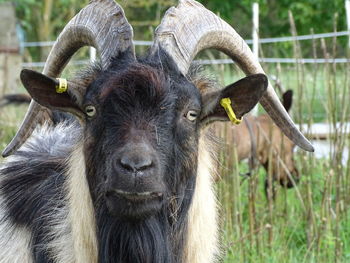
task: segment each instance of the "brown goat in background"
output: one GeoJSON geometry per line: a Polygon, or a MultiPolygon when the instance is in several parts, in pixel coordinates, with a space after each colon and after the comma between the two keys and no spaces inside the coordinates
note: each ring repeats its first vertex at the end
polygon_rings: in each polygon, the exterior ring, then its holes
{"type": "MultiPolygon", "coordinates": [[[[230,124],[226,125],[225,135],[227,147],[236,152],[238,162],[249,158],[249,166],[250,170],[254,169],[258,164],[262,165],[265,169],[267,174],[271,173],[273,182],[278,181],[282,187],[291,188],[299,181],[299,172],[296,167],[293,155],[295,144],[284,135],[267,114],[263,114],[259,116],[248,115],[240,125],[234,126],[230,124]]],[[[289,111],[291,107],[293,94],[292,90],[288,90],[283,94],[282,103],[286,110],[289,111]]],[[[265,190],[267,194],[268,185],[269,180],[266,177],[265,184],[265,190]]],[[[217,130],[221,129],[224,124],[222,123],[216,125],[217,130]]]]}

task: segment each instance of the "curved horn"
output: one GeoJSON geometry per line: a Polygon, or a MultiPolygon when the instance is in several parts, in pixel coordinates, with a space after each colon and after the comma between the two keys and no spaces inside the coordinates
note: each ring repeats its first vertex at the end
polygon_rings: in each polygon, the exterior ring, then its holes
{"type": "MultiPolygon", "coordinates": [[[[42,74],[52,77],[58,77],[75,52],[84,46],[91,46],[96,48],[100,55],[103,69],[107,69],[110,63],[110,58],[119,54],[117,53],[129,50],[134,54],[134,48],[132,42],[133,34],[133,30],[126,18],[123,9],[113,0],[92,0],[89,4],[78,13],[65,27],[57,39],[48,57],[42,74]]],[[[25,117],[17,133],[10,143],[5,149],[2,154],[5,158],[17,150],[26,140],[31,135],[37,124],[45,121],[50,114],[49,110],[41,106],[32,100],[25,117]]]]}
{"type": "MultiPolygon", "coordinates": [[[[254,56],[246,43],[234,29],[219,17],[194,0],[180,0],[179,5],[168,10],[157,29],[154,43],[151,49],[151,54],[155,54],[160,47],[164,49],[174,60],[177,64],[181,72],[186,75],[190,65],[196,55],[204,49],[213,48],[220,50],[232,58],[247,75],[260,73],[264,73],[263,69],[258,61],[254,56]]],[[[271,85],[269,84],[266,92],[260,101],[265,110],[284,133],[287,136],[295,143],[303,149],[309,151],[313,151],[313,147],[310,143],[297,128],[285,110],[271,85]]]]}

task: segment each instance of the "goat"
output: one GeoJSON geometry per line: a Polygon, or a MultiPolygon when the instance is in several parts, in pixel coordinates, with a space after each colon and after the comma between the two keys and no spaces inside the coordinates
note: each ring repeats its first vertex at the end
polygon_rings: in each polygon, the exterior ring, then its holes
{"type": "MultiPolygon", "coordinates": [[[[270,117],[266,114],[255,116],[249,114],[245,118],[243,124],[236,126],[229,126],[220,124],[216,124],[216,128],[217,132],[223,129],[226,129],[226,143],[227,147],[231,147],[233,145],[236,152],[238,162],[249,158],[249,169],[252,170],[258,161],[265,169],[267,174],[271,172],[273,181],[279,182],[282,187],[291,188],[299,181],[300,176],[293,157],[295,143],[287,138],[272,121],[270,117]]],[[[293,94],[292,90],[287,90],[282,97],[282,103],[287,112],[291,109],[293,94]]],[[[268,182],[268,178],[265,181],[265,191],[267,194],[268,182]]]]}
{"type": "Polygon", "coordinates": [[[31,101],[31,97],[26,94],[6,94],[8,95],[4,95],[1,99],[0,97],[0,107],[3,107],[10,104],[29,104],[31,101]]]}
{"type": "Polygon", "coordinates": [[[132,40],[132,28],[128,23],[120,6],[111,0],[93,0],[68,23],[58,38],[49,55],[43,73],[27,70],[21,71],[21,81],[33,99],[23,123],[14,139],[4,151],[2,156],[9,156],[0,170],[0,247],[0,262],[141,262],[145,263],[178,262],[194,263],[214,262],[219,254],[217,208],[212,180],[213,153],[206,127],[214,121],[228,121],[228,116],[220,104],[221,99],[230,99],[237,118],[242,118],[261,98],[269,113],[295,142],[306,150],[312,150],[312,146],[296,128],[282,107],[259,64],[241,37],[224,21],[195,1],[185,0],[167,12],[156,32],[154,44],[143,58],[135,58],[132,40]],[[215,48],[225,52],[247,73],[247,77],[224,88],[207,89],[201,86],[188,72],[191,63],[197,53],[206,48],[215,48]],[[96,46],[102,62],[69,80],[56,79],[73,54],[83,45],[96,46]],[[79,121],[64,121],[53,126],[44,123],[50,117],[53,110],[73,114],[79,121]],[[36,128],[38,122],[45,124],[36,128]]]}

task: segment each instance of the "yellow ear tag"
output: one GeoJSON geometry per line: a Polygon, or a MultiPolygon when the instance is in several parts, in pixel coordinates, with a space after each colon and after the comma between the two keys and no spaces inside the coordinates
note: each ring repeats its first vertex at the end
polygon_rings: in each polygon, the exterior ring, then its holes
{"type": "Polygon", "coordinates": [[[232,108],[231,103],[231,99],[229,98],[223,98],[222,100],[221,98],[220,104],[225,110],[229,118],[232,123],[237,125],[241,123],[242,121],[242,119],[237,119],[237,118],[232,108]]]}
{"type": "Polygon", "coordinates": [[[66,79],[61,78],[57,78],[57,79],[59,82],[59,83],[56,87],[56,93],[62,93],[66,92],[68,88],[68,84],[66,79]]]}

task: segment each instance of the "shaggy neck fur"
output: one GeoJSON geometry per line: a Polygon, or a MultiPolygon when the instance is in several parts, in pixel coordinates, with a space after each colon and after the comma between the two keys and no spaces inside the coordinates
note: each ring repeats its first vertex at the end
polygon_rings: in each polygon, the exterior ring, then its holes
{"type": "Polygon", "coordinates": [[[185,196],[180,205],[175,205],[175,211],[167,208],[172,207],[172,201],[164,205],[164,209],[160,213],[145,220],[141,223],[126,222],[121,220],[117,220],[109,215],[103,202],[93,201],[90,194],[85,172],[85,161],[83,155],[82,144],[78,146],[71,156],[69,163],[68,183],[69,197],[69,215],[71,223],[75,257],[75,262],[93,263],[97,262],[154,263],[168,263],[175,262],[197,263],[214,262],[218,251],[216,200],[213,189],[212,176],[212,157],[207,149],[205,140],[200,138],[199,147],[197,181],[193,180],[193,185],[187,185],[186,190],[195,188],[192,204],[192,196],[185,196]]]}
{"type": "Polygon", "coordinates": [[[75,259],[75,263],[93,263],[97,262],[98,254],[95,215],[88,184],[86,179],[85,166],[85,161],[82,144],[78,144],[71,156],[68,163],[68,168],[69,166],[67,185],[69,205],[69,215],[71,222],[75,259]]]}
{"type": "Polygon", "coordinates": [[[219,237],[217,209],[217,201],[214,186],[214,178],[218,176],[215,173],[215,158],[211,149],[215,148],[205,131],[203,131],[199,141],[198,156],[198,165],[196,187],[189,213],[188,220],[188,237],[185,249],[185,253],[184,262],[189,263],[207,263],[216,262],[220,252],[219,243],[219,237]]]}

